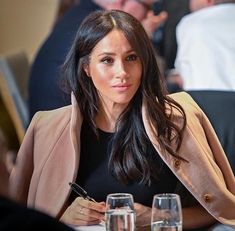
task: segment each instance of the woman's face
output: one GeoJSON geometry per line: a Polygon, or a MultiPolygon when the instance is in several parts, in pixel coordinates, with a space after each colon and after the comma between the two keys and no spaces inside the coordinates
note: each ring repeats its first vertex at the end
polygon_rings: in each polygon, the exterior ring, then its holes
{"type": "Polygon", "coordinates": [[[90,58],[89,64],[84,68],[87,74],[92,81],[97,90],[97,91],[102,103],[103,103],[107,106],[111,106],[112,107],[117,104],[119,105],[126,106],[131,100],[138,89],[140,85],[142,73],[142,65],[140,59],[129,43],[124,35],[121,30],[114,29],[108,34],[96,45],[91,53],[90,58]]]}

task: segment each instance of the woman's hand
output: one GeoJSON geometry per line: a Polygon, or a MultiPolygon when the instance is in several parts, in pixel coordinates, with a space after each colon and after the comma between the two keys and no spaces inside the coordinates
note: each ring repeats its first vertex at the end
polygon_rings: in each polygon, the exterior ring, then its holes
{"type": "Polygon", "coordinates": [[[106,209],[105,207],[105,203],[103,202],[98,203],[86,200],[81,197],[77,197],[73,202],[66,210],[60,219],[60,221],[61,221],[67,224],[79,226],[80,225],[92,225],[99,224],[103,219],[104,221],[104,213],[106,209]]]}
{"type": "Polygon", "coordinates": [[[134,203],[134,207],[136,214],[136,225],[137,227],[144,226],[148,225],[149,226],[151,222],[151,208],[138,203],[134,203]]]}
{"type": "Polygon", "coordinates": [[[206,211],[201,205],[198,205],[196,206],[184,208],[182,209],[183,217],[183,229],[197,229],[201,228],[206,227],[215,223],[216,222],[215,218],[206,211]]]}

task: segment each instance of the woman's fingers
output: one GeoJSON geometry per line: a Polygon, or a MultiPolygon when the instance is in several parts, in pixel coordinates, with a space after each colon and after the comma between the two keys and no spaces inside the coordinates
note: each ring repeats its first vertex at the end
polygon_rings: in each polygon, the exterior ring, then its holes
{"type": "Polygon", "coordinates": [[[134,205],[136,213],[136,225],[139,226],[145,226],[146,224],[150,224],[151,216],[151,208],[138,203],[134,203],[134,205]]]}
{"type": "Polygon", "coordinates": [[[73,202],[66,210],[62,216],[60,221],[73,225],[88,225],[99,224],[103,219],[104,221],[105,204],[104,202],[98,203],[86,200],[85,199],[81,197],[77,197],[73,202]]]}
{"type": "Polygon", "coordinates": [[[83,199],[84,198],[78,197],[77,197],[74,202],[75,202],[75,203],[79,210],[81,206],[85,208],[94,210],[101,213],[104,213],[106,209],[105,206],[105,204],[103,202],[99,203],[83,199]]]}
{"type": "Polygon", "coordinates": [[[83,218],[83,220],[100,220],[104,219],[104,213],[99,212],[95,210],[91,207],[90,208],[79,206],[81,207],[77,210],[76,210],[80,215],[81,218],[83,218]]]}

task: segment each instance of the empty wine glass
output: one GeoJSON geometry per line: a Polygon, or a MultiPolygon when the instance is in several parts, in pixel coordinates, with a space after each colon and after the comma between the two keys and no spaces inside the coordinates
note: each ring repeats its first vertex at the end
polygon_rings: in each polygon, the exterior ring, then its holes
{"type": "Polygon", "coordinates": [[[179,195],[175,194],[158,194],[154,196],[152,207],[151,227],[151,231],[182,231],[182,212],[181,203],[179,195]]]}
{"type": "Polygon", "coordinates": [[[131,194],[125,193],[114,193],[108,195],[106,201],[106,211],[105,216],[106,230],[109,231],[134,231],[135,229],[135,217],[134,204],[133,197],[131,194]]]}

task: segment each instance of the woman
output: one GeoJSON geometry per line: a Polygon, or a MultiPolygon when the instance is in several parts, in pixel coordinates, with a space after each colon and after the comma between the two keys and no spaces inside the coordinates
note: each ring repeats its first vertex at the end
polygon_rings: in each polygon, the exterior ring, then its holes
{"type": "Polygon", "coordinates": [[[48,112],[38,112],[32,121],[18,155],[17,164],[11,175],[11,186],[12,194],[16,199],[59,218],[66,223],[76,225],[85,225],[98,224],[104,217],[105,208],[104,203],[107,194],[113,192],[128,192],[133,194],[134,198],[137,217],[137,226],[150,224],[151,204],[154,194],[164,192],[176,192],[180,194],[183,202],[183,226],[188,229],[204,227],[217,221],[230,225],[235,225],[234,215],[235,201],[235,182],[231,169],[215,134],[208,120],[192,98],[185,93],[180,93],[167,96],[159,73],[154,51],[146,33],[140,23],[130,15],[120,11],[96,11],[85,18],[78,31],[76,37],[63,67],[63,74],[67,78],[69,90],[72,91],[72,105],[48,112]],[[72,194],[68,182],[77,181],[98,203],[87,201],[72,194]]]}

